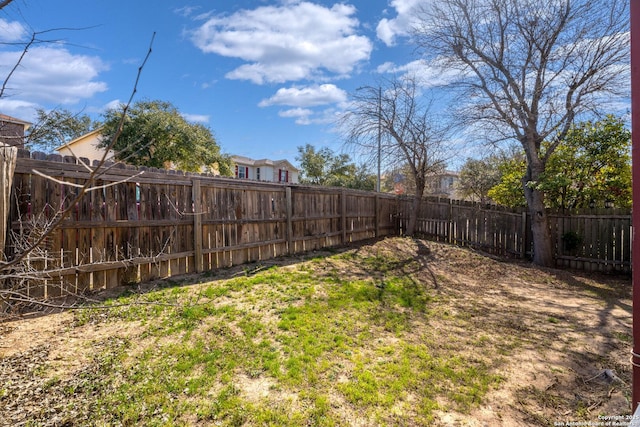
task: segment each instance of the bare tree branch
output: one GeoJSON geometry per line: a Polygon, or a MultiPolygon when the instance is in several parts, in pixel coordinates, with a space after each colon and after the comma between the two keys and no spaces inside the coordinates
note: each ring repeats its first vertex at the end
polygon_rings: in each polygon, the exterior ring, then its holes
{"type": "Polygon", "coordinates": [[[106,184],[98,186],[92,186],[85,188],[84,184],[77,184],[57,179],[34,169],[32,172],[37,175],[56,183],[67,186],[77,188],[84,189],[85,194],[92,191],[100,190],[123,183],[131,181],[140,176],[144,174],[144,172],[140,172],[136,174],[119,181],[106,184]]]}
{"type": "MultiPolygon", "coordinates": [[[[448,154],[447,143],[448,127],[441,121],[437,121],[433,116],[430,102],[425,103],[415,78],[407,77],[400,79],[388,80],[380,87],[367,86],[362,88],[352,95],[353,101],[352,106],[343,117],[340,124],[349,144],[360,147],[369,152],[376,152],[378,128],[382,131],[384,137],[380,139],[380,151],[387,165],[395,164],[404,166],[409,168],[415,188],[415,194],[418,204],[424,193],[428,178],[444,170],[448,154]]],[[[415,222],[410,223],[406,233],[412,235],[415,222]]]]}
{"type": "Polygon", "coordinates": [[[451,69],[460,71],[456,86],[463,89],[459,114],[480,131],[497,135],[501,139],[517,140],[526,154],[527,172],[523,180],[523,186],[532,220],[534,243],[534,262],[544,265],[553,265],[553,253],[548,220],[545,211],[544,193],[537,186],[549,158],[579,116],[597,112],[600,106],[598,96],[615,94],[627,89],[628,77],[624,70],[627,65],[629,52],[628,15],[628,0],[440,0],[422,9],[419,15],[420,24],[414,29],[414,38],[427,57],[432,60],[437,59],[451,69]]]}
{"type": "Polygon", "coordinates": [[[13,0],[4,0],[0,2],[0,9],[2,9],[10,4],[13,0]]]}
{"type": "Polygon", "coordinates": [[[7,85],[11,78],[15,72],[19,67],[22,61],[26,55],[28,51],[35,41],[37,33],[33,32],[31,39],[27,43],[24,48],[19,58],[12,68],[7,76],[4,80],[1,88],[0,89],[0,98],[4,97],[7,85]]]}
{"type": "Polygon", "coordinates": [[[150,44],[150,46],[141,66],[138,69],[138,71],[131,95],[127,103],[123,108],[123,112],[118,130],[114,135],[110,143],[105,149],[102,157],[78,192],[74,199],[69,203],[67,207],[60,211],[56,219],[44,233],[40,237],[21,253],[17,254],[11,261],[7,261],[0,262],[0,271],[6,270],[18,264],[33,250],[42,244],[52,231],[56,229],[62,222],[67,214],[73,210],[78,203],[95,182],[104,172],[102,168],[107,158],[109,152],[112,148],[121,132],[126,118],[126,114],[137,90],[138,83],[144,67],[152,51],[152,47],[155,36],[154,31],[150,44]]]}

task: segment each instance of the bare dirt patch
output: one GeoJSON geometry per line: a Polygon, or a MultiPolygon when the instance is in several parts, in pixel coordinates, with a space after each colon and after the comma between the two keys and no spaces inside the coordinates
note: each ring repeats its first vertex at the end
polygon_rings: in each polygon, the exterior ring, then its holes
{"type": "MultiPolygon", "coordinates": [[[[434,425],[491,426],[548,426],[556,422],[579,421],[598,421],[598,415],[622,415],[630,413],[630,406],[631,288],[631,278],[537,268],[527,263],[496,259],[474,251],[422,240],[395,238],[345,250],[367,255],[368,259],[395,258],[394,268],[401,269],[446,302],[437,308],[446,311],[447,323],[431,323],[429,333],[444,349],[452,335],[465,339],[467,353],[495,367],[502,380],[470,413],[438,412],[434,425]]],[[[86,387],[78,378],[88,364],[88,348],[114,344],[113,339],[140,340],[136,323],[103,323],[74,325],[72,313],[67,312],[0,323],[0,418],[27,420],[31,417],[43,421],[40,425],[58,425],[66,420],[83,421],[54,399],[69,398],[68,387],[86,387]],[[45,375],[35,375],[44,364],[48,367],[45,375]],[[42,412],[49,405],[49,412],[36,416],[36,406],[42,412]]],[[[320,275],[330,267],[345,276],[361,277],[376,275],[376,265],[355,265],[347,259],[334,257],[314,266],[320,275]]],[[[273,390],[269,378],[239,375],[236,381],[242,395],[258,401],[273,390]]],[[[216,279],[237,276],[247,267],[216,272],[216,279]]],[[[277,260],[269,263],[293,266],[305,260],[298,257],[277,260]]],[[[346,405],[341,420],[361,421],[351,414],[355,409],[346,405]]],[[[84,413],[92,402],[76,405],[76,413],[84,413]]],[[[184,284],[204,281],[202,276],[183,279],[184,284]]],[[[409,418],[403,425],[414,425],[409,418]]],[[[384,344],[392,345],[393,336],[384,344]]],[[[336,393],[334,403],[342,398],[336,393]]],[[[316,257],[328,252],[311,254],[316,257]]]]}
{"type": "MultiPolygon", "coordinates": [[[[479,254],[446,246],[426,244],[434,250],[428,264],[442,285],[443,292],[450,292],[457,297],[455,305],[459,311],[474,313],[479,331],[493,341],[512,335],[520,344],[515,352],[509,355],[502,369],[505,380],[500,388],[490,393],[486,402],[469,416],[445,414],[441,418],[444,424],[501,426],[523,425],[552,425],[556,422],[579,421],[598,421],[598,415],[628,415],[630,408],[630,373],[629,358],[632,316],[630,295],[631,283],[629,278],[538,268],[524,263],[495,260],[479,254]]],[[[468,351],[482,351],[471,345],[468,351]]]]}

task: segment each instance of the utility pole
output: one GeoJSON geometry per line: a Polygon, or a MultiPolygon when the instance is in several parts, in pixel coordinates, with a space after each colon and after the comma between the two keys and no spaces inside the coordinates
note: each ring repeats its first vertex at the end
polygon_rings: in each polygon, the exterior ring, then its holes
{"type": "Polygon", "coordinates": [[[378,124],[377,147],[377,192],[381,192],[381,136],[382,132],[381,125],[381,116],[382,112],[381,99],[381,92],[382,94],[381,86],[379,86],[378,95],[378,124]]]}
{"type": "MultiPolygon", "coordinates": [[[[376,112],[378,129],[377,130],[377,176],[376,191],[381,193],[381,150],[382,128],[382,88],[381,86],[378,87],[377,102],[377,114],[376,112]]],[[[372,92],[373,88],[374,87],[369,86],[365,87],[358,87],[355,91],[366,90],[372,92]]]]}

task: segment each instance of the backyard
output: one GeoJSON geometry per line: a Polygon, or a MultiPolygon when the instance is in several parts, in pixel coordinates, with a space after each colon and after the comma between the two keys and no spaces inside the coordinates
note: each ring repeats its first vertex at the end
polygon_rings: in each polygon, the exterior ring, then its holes
{"type": "Polygon", "coordinates": [[[479,252],[418,239],[390,238],[352,247],[314,252],[110,291],[94,295],[96,307],[0,322],[0,425],[58,426],[63,425],[382,426],[393,425],[544,426],[577,421],[593,422],[630,413],[631,277],[538,268],[526,262],[493,258],[479,252]]]}

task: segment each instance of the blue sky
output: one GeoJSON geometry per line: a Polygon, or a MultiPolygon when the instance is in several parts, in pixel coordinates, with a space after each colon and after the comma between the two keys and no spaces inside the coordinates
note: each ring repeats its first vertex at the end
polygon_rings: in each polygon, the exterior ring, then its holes
{"type": "MultiPolygon", "coordinates": [[[[351,0],[339,1],[261,0],[219,1],[191,0],[109,0],[15,0],[0,12],[0,75],[5,76],[22,50],[13,43],[28,40],[33,32],[56,29],[38,37],[58,41],[32,47],[9,83],[6,96],[0,99],[0,112],[27,120],[32,120],[35,108],[61,108],[99,118],[104,109],[129,99],[138,69],[156,32],[152,53],[143,71],[135,99],[158,99],[171,102],[191,121],[202,123],[211,128],[224,152],[256,158],[288,159],[295,163],[298,146],[310,144],[339,151],[342,146],[341,136],[332,131],[332,123],[347,101],[348,94],[361,85],[376,85],[376,78],[389,73],[400,74],[417,67],[428,73],[408,39],[412,8],[427,0],[351,0]]],[[[426,80],[437,82],[440,76],[433,75],[426,80]]]]}

